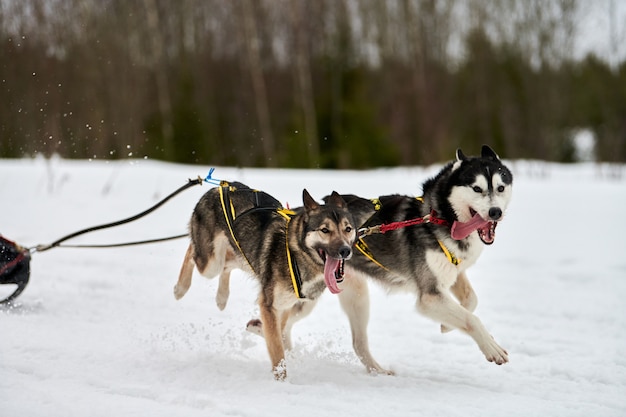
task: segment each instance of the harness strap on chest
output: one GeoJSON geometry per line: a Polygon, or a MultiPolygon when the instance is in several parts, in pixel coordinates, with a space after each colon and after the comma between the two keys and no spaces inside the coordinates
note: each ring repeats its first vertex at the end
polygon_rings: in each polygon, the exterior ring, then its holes
{"type": "Polygon", "coordinates": [[[290,275],[292,282],[293,287],[296,297],[300,299],[305,298],[301,292],[302,284],[302,280],[300,272],[296,261],[291,255],[291,251],[289,245],[289,241],[288,236],[289,229],[288,229],[291,218],[295,213],[294,211],[287,209],[280,209],[276,212],[282,216],[286,219],[285,231],[286,251],[287,258],[290,275]]]}
{"type": "Polygon", "coordinates": [[[461,259],[457,258],[444,244],[441,240],[437,240],[442,250],[447,258],[449,262],[456,266],[457,265],[461,264],[461,259]]]}
{"type": "Polygon", "coordinates": [[[302,285],[302,280],[301,276],[296,260],[292,257],[288,239],[289,233],[289,226],[291,218],[295,213],[294,211],[287,209],[280,209],[276,211],[280,215],[285,218],[286,222],[285,227],[285,231],[286,253],[290,275],[294,292],[297,298],[301,299],[305,298],[301,291],[302,285]]]}

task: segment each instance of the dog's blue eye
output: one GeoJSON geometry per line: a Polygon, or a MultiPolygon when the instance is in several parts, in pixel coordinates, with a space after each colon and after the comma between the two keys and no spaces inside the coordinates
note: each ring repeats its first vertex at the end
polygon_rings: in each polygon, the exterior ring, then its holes
{"type": "Polygon", "coordinates": [[[503,185],[500,185],[497,189],[497,191],[501,193],[502,192],[504,192],[505,188],[503,185]]]}
{"type": "Polygon", "coordinates": [[[350,233],[352,231],[352,227],[348,226],[349,227],[346,227],[345,231],[347,232],[345,233],[350,233]]]}
{"type": "Polygon", "coordinates": [[[478,193],[482,193],[482,188],[478,186],[474,186],[473,189],[474,192],[478,193]]]}
{"type": "Polygon", "coordinates": [[[329,233],[329,229],[325,227],[324,227],[320,229],[321,232],[325,234],[329,233]]]}

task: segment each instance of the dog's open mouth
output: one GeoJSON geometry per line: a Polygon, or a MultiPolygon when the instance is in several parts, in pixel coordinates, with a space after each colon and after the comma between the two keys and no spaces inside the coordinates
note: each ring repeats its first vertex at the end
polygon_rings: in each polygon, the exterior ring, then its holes
{"type": "Polygon", "coordinates": [[[473,217],[468,221],[464,223],[456,221],[453,224],[451,230],[451,235],[453,239],[458,240],[464,239],[476,230],[480,239],[484,244],[489,245],[493,243],[495,239],[495,230],[497,225],[496,221],[485,220],[474,210],[470,208],[470,213],[473,217]]]}
{"type": "Polygon", "coordinates": [[[344,276],[344,259],[336,259],[330,256],[322,250],[317,251],[324,262],[324,280],[326,285],[331,293],[336,294],[341,292],[341,290],[337,284],[343,282],[344,276]]]}
{"type": "Polygon", "coordinates": [[[477,229],[479,237],[484,244],[490,245],[494,242],[495,238],[495,230],[498,223],[495,221],[489,221],[485,227],[479,228],[477,229]]]}

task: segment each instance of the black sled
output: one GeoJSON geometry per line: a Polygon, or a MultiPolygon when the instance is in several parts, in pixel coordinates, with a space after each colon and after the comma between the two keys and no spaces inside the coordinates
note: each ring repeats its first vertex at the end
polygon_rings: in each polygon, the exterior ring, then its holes
{"type": "Polygon", "coordinates": [[[0,236],[0,285],[10,285],[16,287],[11,294],[0,300],[0,304],[5,304],[10,302],[21,294],[29,282],[30,272],[30,260],[31,258],[29,250],[24,248],[12,241],[0,236]]]}

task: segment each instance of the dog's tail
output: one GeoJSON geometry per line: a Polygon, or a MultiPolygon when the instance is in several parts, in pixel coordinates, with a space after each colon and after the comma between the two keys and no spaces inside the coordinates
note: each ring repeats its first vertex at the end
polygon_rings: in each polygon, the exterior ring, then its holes
{"type": "Polygon", "coordinates": [[[175,286],[173,291],[174,295],[177,300],[183,297],[186,293],[190,287],[194,266],[195,264],[193,259],[194,251],[193,243],[190,243],[184,258],[177,284],[175,286]]]}

